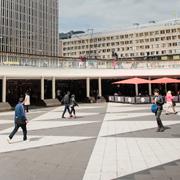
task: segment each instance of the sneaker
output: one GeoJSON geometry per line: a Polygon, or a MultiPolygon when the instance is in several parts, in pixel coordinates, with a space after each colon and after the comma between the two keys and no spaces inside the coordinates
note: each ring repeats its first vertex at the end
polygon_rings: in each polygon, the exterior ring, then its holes
{"type": "Polygon", "coordinates": [[[10,145],[11,144],[11,140],[8,136],[7,141],[10,145]]]}
{"type": "Polygon", "coordinates": [[[163,126],[161,129],[160,127],[160,132],[164,132],[165,130],[165,128],[163,126]]]}
{"type": "Polygon", "coordinates": [[[175,114],[179,113],[177,112],[173,113],[175,114]]]}
{"type": "Polygon", "coordinates": [[[24,142],[30,142],[30,139],[26,139],[24,140],[22,141],[24,142]]]}
{"type": "Polygon", "coordinates": [[[171,129],[170,127],[166,126],[165,125],[164,130],[171,129]]]}

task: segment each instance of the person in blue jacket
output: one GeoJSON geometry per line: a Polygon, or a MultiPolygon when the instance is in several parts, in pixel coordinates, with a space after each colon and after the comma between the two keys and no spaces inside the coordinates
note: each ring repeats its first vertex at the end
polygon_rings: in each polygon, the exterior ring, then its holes
{"type": "Polygon", "coordinates": [[[27,139],[27,127],[26,129],[27,120],[24,108],[23,102],[23,98],[19,98],[19,101],[15,108],[15,115],[14,119],[15,123],[14,122],[15,126],[13,130],[9,136],[8,139],[7,139],[10,144],[11,142],[11,140],[18,130],[20,126],[21,127],[23,132],[23,140],[26,141],[27,139]]]}

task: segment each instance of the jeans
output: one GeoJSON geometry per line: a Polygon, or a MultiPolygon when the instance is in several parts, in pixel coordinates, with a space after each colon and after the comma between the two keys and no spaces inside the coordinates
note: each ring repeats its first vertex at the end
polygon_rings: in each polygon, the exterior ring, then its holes
{"type": "Polygon", "coordinates": [[[74,116],[76,112],[74,106],[72,106],[71,109],[71,115],[73,112],[74,116]]]}
{"type": "Polygon", "coordinates": [[[23,139],[24,141],[27,140],[27,131],[26,124],[21,124],[15,123],[15,125],[14,129],[9,136],[10,139],[12,139],[14,135],[15,135],[19,128],[20,126],[22,128],[23,132],[23,139]]]}
{"type": "Polygon", "coordinates": [[[69,105],[67,103],[64,108],[64,110],[62,116],[63,118],[65,114],[68,109],[68,112],[71,116],[70,108],[69,110],[69,105]]]}
{"type": "Polygon", "coordinates": [[[26,112],[29,112],[29,105],[25,105],[26,112]]]}
{"type": "Polygon", "coordinates": [[[155,114],[158,127],[159,128],[163,128],[164,127],[161,120],[160,115],[161,117],[162,110],[158,109],[156,113],[155,114]]]}

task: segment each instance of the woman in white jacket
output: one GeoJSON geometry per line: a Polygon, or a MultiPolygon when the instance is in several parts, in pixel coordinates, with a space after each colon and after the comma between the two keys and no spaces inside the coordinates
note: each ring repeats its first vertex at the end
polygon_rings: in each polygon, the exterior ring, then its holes
{"type": "Polygon", "coordinates": [[[29,112],[30,98],[30,96],[28,92],[26,92],[25,95],[24,104],[26,112],[29,112]]]}

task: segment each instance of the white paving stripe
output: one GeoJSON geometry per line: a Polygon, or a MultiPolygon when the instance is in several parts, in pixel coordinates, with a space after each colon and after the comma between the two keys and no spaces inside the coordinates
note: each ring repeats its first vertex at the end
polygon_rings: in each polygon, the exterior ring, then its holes
{"type": "MultiPolygon", "coordinates": [[[[31,110],[31,108],[27,114],[26,112],[27,115],[30,114],[45,113],[49,111],[46,110],[42,110],[40,109],[36,110],[38,109],[34,110],[36,109],[31,110]]],[[[3,116],[12,115],[13,118],[14,114],[14,111],[11,111],[7,112],[0,112],[0,116],[3,116]]]]}
{"type": "MultiPolygon", "coordinates": [[[[131,132],[136,131],[149,129],[158,127],[157,126],[157,124],[155,120],[153,121],[113,121],[105,122],[103,123],[100,131],[99,136],[106,136],[119,134],[131,132]]],[[[165,121],[163,122],[164,126],[167,126],[175,124],[180,124],[180,121],[165,121]]]]}
{"type": "MultiPolygon", "coordinates": [[[[123,111],[141,110],[143,107],[133,107],[125,105],[123,108],[122,107],[123,105],[109,103],[107,110],[108,113],[106,114],[99,133],[95,146],[84,175],[83,180],[108,180],[120,177],[143,170],[173,161],[180,159],[180,138],[140,138],[108,137],[103,137],[101,136],[115,135],[128,132],[133,132],[135,131],[148,129],[157,127],[154,115],[148,112],[146,113],[136,113],[124,114],[124,118],[123,116],[122,109],[123,111]],[[146,118],[147,115],[152,115],[152,121],[138,121],[138,117],[142,117],[146,118]],[[135,121],[110,121],[113,120],[124,119],[129,117],[137,120],[135,121]]],[[[179,116],[177,116],[177,121],[165,121],[162,123],[166,126],[176,124],[180,124],[179,116]]],[[[149,106],[144,108],[148,108],[147,111],[149,111],[149,106]]]]}
{"type": "Polygon", "coordinates": [[[28,139],[30,139],[30,141],[26,142],[22,142],[22,136],[16,135],[14,137],[12,141],[12,144],[9,144],[6,139],[7,139],[7,136],[3,135],[0,135],[0,145],[1,143],[0,149],[0,153],[7,152],[15,151],[19,150],[23,150],[31,148],[42,147],[50,145],[53,145],[65,143],[77,141],[90,139],[95,137],[84,137],[72,136],[74,137],[66,136],[28,136],[28,139]],[[36,140],[31,140],[33,139],[35,139],[36,140]]]}
{"type": "Polygon", "coordinates": [[[86,170],[83,180],[90,180],[93,174],[97,177],[92,180],[108,180],[123,176],[140,171],[157,166],[163,164],[180,159],[180,139],[178,138],[173,139],[171,138],[161,139],[163,138],[106,138],[100,137],[97,141],[86,170]]]}
{"type": "Polygon", "coordinates": [[[13,120],[0,120],[0,124],[13,124],[13,120]]]}

